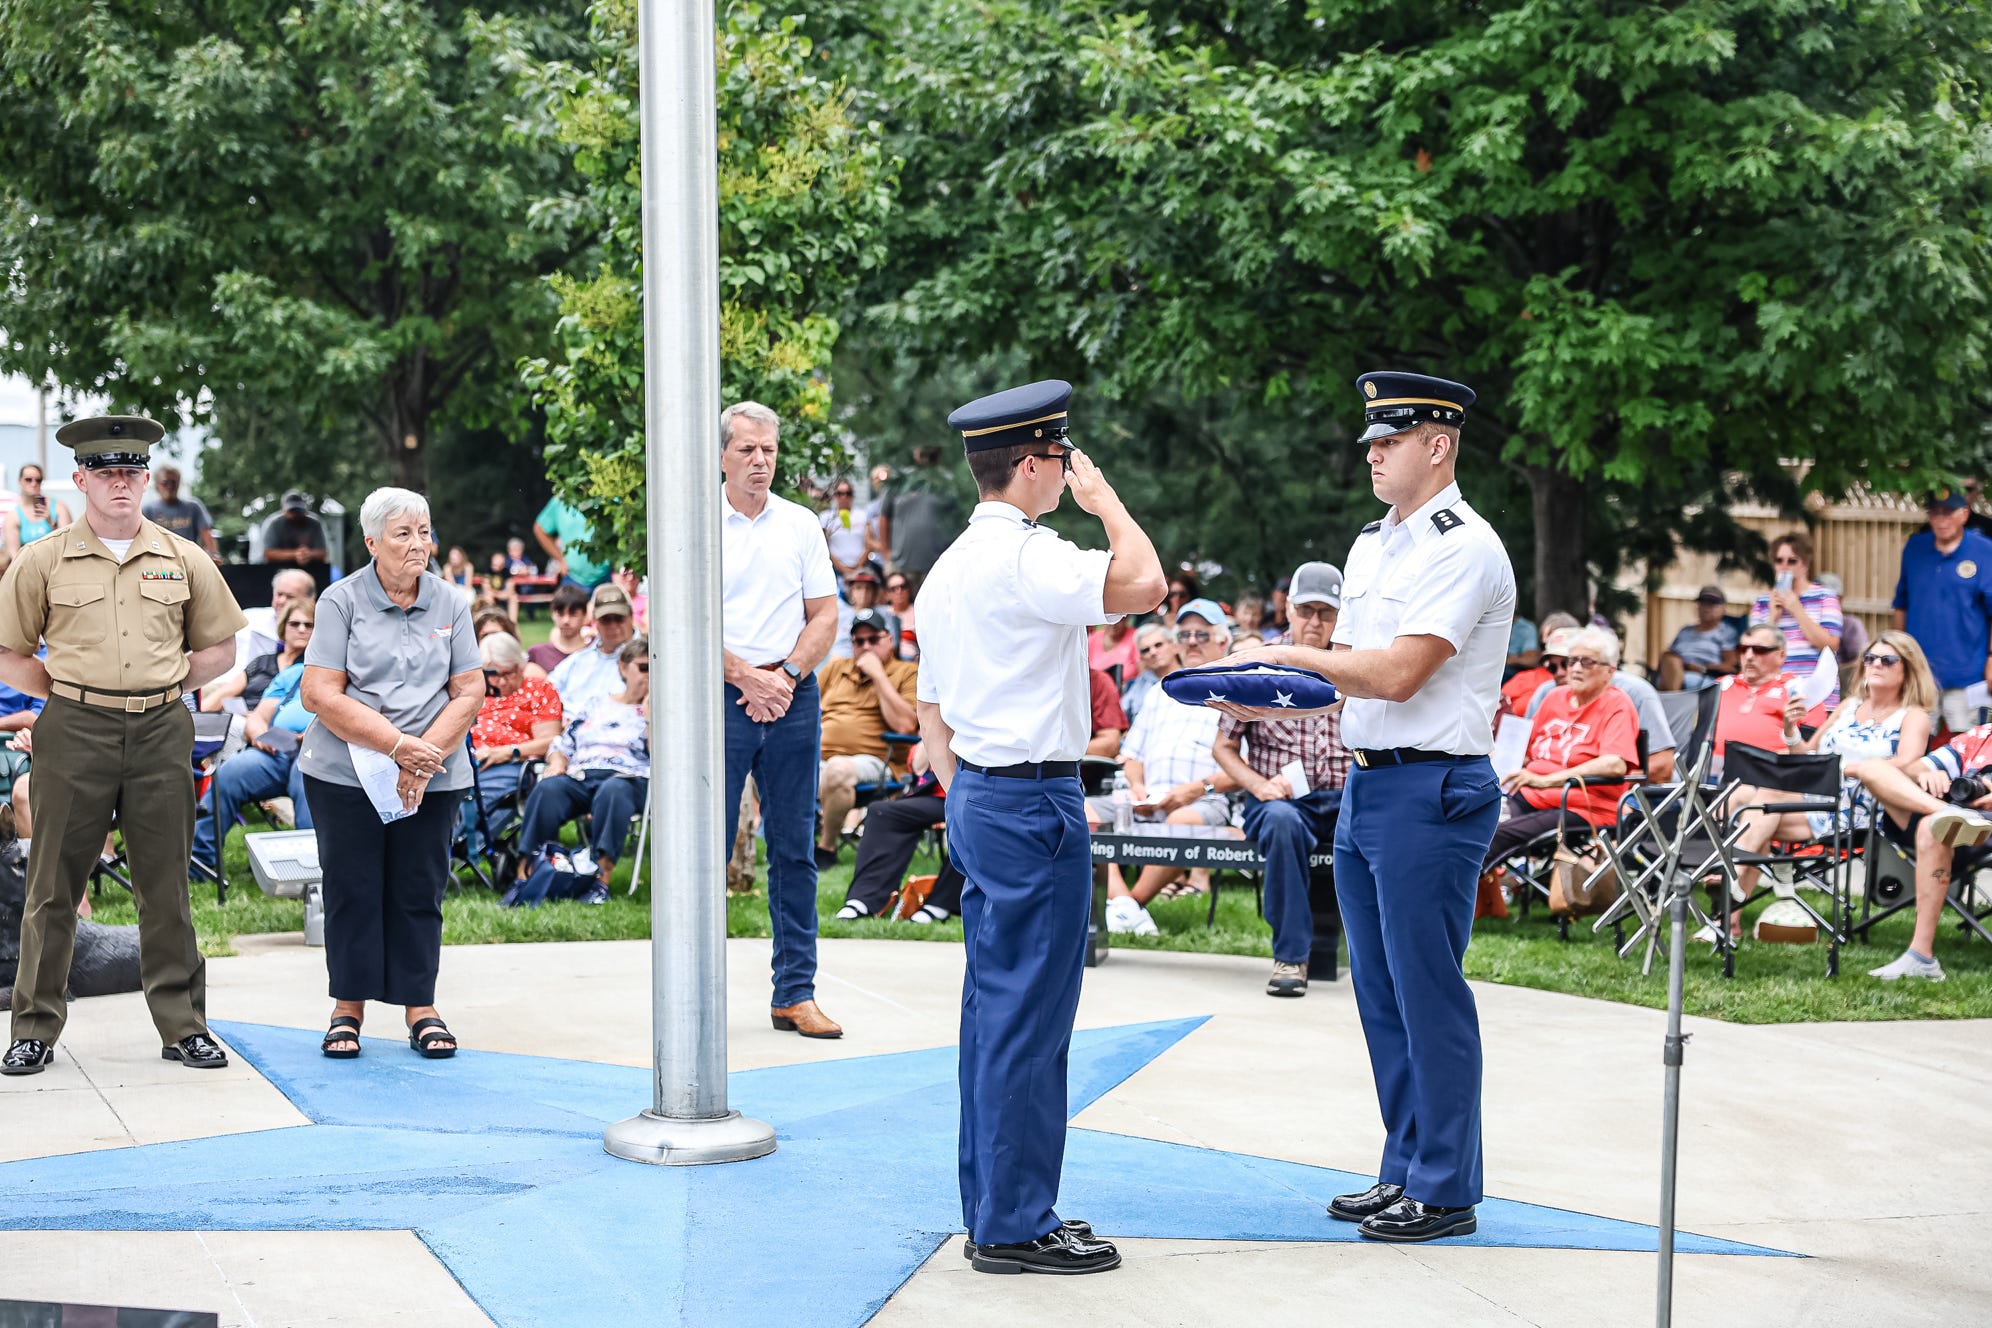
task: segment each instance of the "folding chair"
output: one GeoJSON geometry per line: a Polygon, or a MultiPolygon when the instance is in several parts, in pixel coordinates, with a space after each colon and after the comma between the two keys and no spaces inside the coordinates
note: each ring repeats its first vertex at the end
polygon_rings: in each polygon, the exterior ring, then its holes
{"type": "MultiPolygon", "coordinates": [[[[1849,932],[1866,944],[1872,926],[1914,905],[1914,859],[1876,826],[1871,827],[1864,860],[1867,870],[1858,923],[1852,921],[1851,889],[1848,904],[1849,932]]],[[[1992,869],[1992,840],[1977,846],[1954,851],[1951,885],[1945,900],[1945,910],[1957,914],[1959,930],[1992,942],[1992,933],[1987,924],[1992,918],[1992,893],[1980,885],[1981,874],[1992,869]]],[[[1876,818],[1888,813],[1877,808],[1876,818]]]]}
{"type": "MultiPolygon", "coordinates": [[[[887,776],[882,780],[862,782],[854,786],[854,809],[865,807],[872,802],[895,796],[910,785],[912,778],[905,771],[912,747],[921,741],[919,734],[887,731],[882,736],[888,745],[887,776]]],[[[849,835],[840,834],[840,839],[854,840],[862,829],[861,825],[849,835]]]]}
{"type": "MultiPolygon", "coordinates": [[[[1760,882],[1772,882],[1774,869],[1790,872],[1794,886],[1807,881],[1821,885],[1831,901],[1830,918],[1794,889],[1792,898],[1828,936],[1827,976],[1837,976],[1839,953],[1852,907],[1846,887],[1854,845],[1842,815],[1842,765],[1838,754],[1775,753],[1746,744],[1732,742],[1727,746],[1724,775],[1728,789],[1745,785],[1800,795],[1799,801],[1768,801],[1724,806],[1722,835],[1732,845],[1743,833],[1745,813],[1757,810],[1796,813],[1823,812],[1832,814],[1833,831],[1827,838],[1805,842],[1806,852],[1795,845],[1781,849],[1775,841],[1765,853],[1739,852],[1732,854],[1734,865],[1760,868],[1760,882]]],[[[1725,976],[1733,976],[1734,945],[1728,927],[1734,912],[1776,891],[1772,884],[1763,884],[1748,899],[1736,903],[1732,889],[1722,890],[1718,942],[1723,951],[1725,976]]]]}
{"type": "MultiPolygon", "coordinates": [[[[1611,925],[1619,937],[1617,953],[1624,958],[1644,940],[1647,948],[1641,971],[1649,971],[1666,923],[1665,900],[1685,870],[1689,880],[1699,880],[1712,870],[1722,873],[1725,891],[1736,880],[1728,846],[1721,837],[1715,790],[1705,783],[1713,757],[1712,744],[1703,744],[1680,783],[1634,785],[1621,797],[1613,833],[1598,837],[1622,889],[1619,898],[1593,923],[1594,934],[1611,925]],[[1630,936],[1623,935],[1622,924],[1629,919],[1636,923],[1630,936]]],[[[1699,922],[1713,925],[1713,920],[1689,891],[1687,904],[1699,922]]]]}
{"type": "MultiPolygon", "coordinates": [[[[1553,828],[1535,836],[1497,865],[1506,868],[1518,883],[1518,917],[1526,919],[1534,896],[1539,895],[1546,904],[1551,894],[1549,876],[1555,852],[1559,844],[1572,848],[1584,848],[1597,834],[1597,829],[1587,826],[1560,830],[1553,828]]],[[[1642,729],[1636,736],[1637,768],[1622,776],[1591,776],[1565,781],[1559,811],[1568,816],[1570,795],[1576,788],[1645,783],[1644,769],[1648,754],[1648,736],[1642,729]]],[[[1569,914],[1558,916],[1559,940],[1569,940],[1569,914]]]]}

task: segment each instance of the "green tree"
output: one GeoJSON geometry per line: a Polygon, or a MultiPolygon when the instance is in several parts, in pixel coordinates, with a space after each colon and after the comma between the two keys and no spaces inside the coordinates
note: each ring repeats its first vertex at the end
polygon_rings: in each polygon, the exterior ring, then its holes
{"type": "MultiPolygon", "coordinates": [[[[394,1],[293,4],[283,0],[166,0],[144,5],[78,0],[0,0],[0,186],[0,268],[10,283],[0,367],[108,393],[122,405],[208,421],[222,444],[278,459],[287,447],[306,452],[363,437],[372,455],[307,470],[382,477],[427,490],[429,440],[439,415],[462,428],[524,431],[526,401],[508,367],[542,338],[554,312],[542,279],[567,259],[569,243],[554,213],[528,225],[530,202],[556,189],[566,161],[547,140],[512,130],[519,70],[577,47],[580,4],[394,1]]],[[[281,482],[275,465],[245,479],[254,488],[281,482]]]]}
{"type": "MultiPolygon", "coordinates": [[[[722,392],[726,400],[759,399],[783,416],[783,483],[838,460],[840,439],[832,427],[830,364],[844,314],[863,271],[881,262],[896,165],[883,148],[880,127],[854,116],[852,93],[797,18],[770,14],[756,4],[723,4],[717,34],[722,392]]],[[[640,180],[635,0],[596,0],[590,61],[552,63],[538,74],[538,90],[583,182],[582,195],[544,201],[599,236],[589,276],[551,278],[561,309],[552,355],[530,358],[521,368],[547,418],[547,465],[557,493],[589,516],[594,536],[590,551],[620,565],[645,566],[640,180]]]]}
{"type": "Polygon", "coordinates": [[[1506,468],[1478,467],[1476,498],[1498,509],[1516,483],[1530,503],[1505,521],[1512,542],[1533,534],[1536,609],[1583,608],[1588,576],[1603,582],[1626,550],[1628,511],[1662,524],[1639,552],[1682,538],[1748,548],[1705,509],[1737,484],[1791,493],[1781,460],[1806,459],[1805,487],[1834,493],[1858,482],[1909,488],[1982,452],[1985,445],[1987,105],[1992,9],[1959,0],[1877,7],[1852,0],[1695,0],[1669,5],[1593,0],[1367,0],[1299,5],[932,0],[907,35],[883,94],[905,166],[904,208],[867,333],[931,358],[1021,348],[1036,370],[1084,379],[1094,393],[1164,415],[1134,439],[1148,450],[1203,459],[1184,479],[1212,479],[1229,430],[1259,440],[1236,492],[1287,520],[1350,479],[1355,373],[1387,364],[1463,378],[1481,390],[1465,446],[1506,468]],[[1250,490],[1286,476],[1293,492],[1250,490]],[[1199,442],[1200,415],[1221,425],[1199,442]]]}

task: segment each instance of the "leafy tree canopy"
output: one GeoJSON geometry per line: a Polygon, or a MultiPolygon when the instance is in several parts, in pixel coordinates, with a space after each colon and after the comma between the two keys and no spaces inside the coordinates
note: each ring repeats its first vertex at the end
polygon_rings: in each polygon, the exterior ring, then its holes
{"type": "MultiPolygon", "coordinates": [[[[879,126],[855,115],[852,94],[796,19],[731,2],[721,7],[717,51],[722,391],[726,401],[759,400],[782,415],[783,480],[836,463],[838,438],[831,426],[830,362],[842,315],[862,274],[880,263],[898,163],[886,152],[879,126]]],[[[598,0],[592,9],[592,57],[585,62],[555,62],[538,73],[538,91],[582,181],[582,192],[541,202],[600,236],[590,274],[551,278],[561,307],[553,355],[526,360],[522,373],[547,414],[547,465],[557,493],[589,516],[595,538],[590,551],[618,565],[644,567],[641,230],[635,0],[598,0]]]]}
{"type": "MultiPolygon", "coordinates": [[[[1482,393],[1465,442],[1528,487],[1530,517],[1505,519],[1516,548],[1534,536],[1537,608],[1582,607],[1587,572],[1608,570],[1620,550],[1585,540],[1622,537],[1628,505],[1675,536],[1722,541],[1721,522],[1682,523],[1688,502],[1722,496],[1729,473],[1789,493],[1780,459],[1808,459],[1807,487],[1833,492],[1862,481],[1909,489],[1981,455],[1986,441],[1988,119],[1985,92],[1992,10],[1963,0],[1877,7],[1850,0],[1694,0],[1669,6],[1576,0],[1476,3],[1380,0],[1290,5],[932,0],[879,86],[907,166],[892,259],[865,334],[929,364],[1009,348],[1122,404],[1135,465],[1144,451],[1197,456],[1215,477],[1232,429],[1256,439],[1225,486],[1247,504],[1302,512],[1347,480],[1356,372],[1389,364],[1464,378],[1482,393]]],[[[1502,506],[1501,474],[1482,464],[1482,504],[1502,506]]]]}
{"type": "Polygon", "coordinates": [[[553,303],[540,279],[563,263],[570,243],[554,217],[528,225],[529,203],[554,189],[565,158],[547,142],[509,131],[519,69],[574,48],[580,4],[396,0],[295,5],[277,0],[167,0],[141,5],[75,0],[0,0],[0,186],[0,270],[9,285],[0,367],[107,394],[124,407],[207,420],[223,445],[306,451],[364,438],[372,456],[307,467],[331,477],[385,476],[425,489],[431,418],[444,411],[461,427],[522,431],[524,398],[508,368],[551,324],[553,303]]]}

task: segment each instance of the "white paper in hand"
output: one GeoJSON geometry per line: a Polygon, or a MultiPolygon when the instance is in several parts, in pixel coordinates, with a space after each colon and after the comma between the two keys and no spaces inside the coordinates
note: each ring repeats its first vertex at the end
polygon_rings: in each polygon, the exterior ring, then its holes
{"type": "Polygon", "coordinates": [[[1501,715],[1490,757],[1493,773],[1500,778],[1523,768],[1526,763],[1528,738],[1532,728],[1532,722],[1524,717],[1510,714],[1501,715]]]}
{"type": "Polygon", "coordinates": [[[1291,789],[1293,798],[1297,799],[1304,798],[1312,789],[1307,779],[1303,762],[1297,759],[1282,766],[1280,773],[1287,781],[1291,789]]]}
{"type": "Polygon", "coordinates": [[[352,760],[357,777],[384,824],[413,815],[413,810],[403,806],[397,786],[400,769],[391,757],[372,749],[350,746],[352,760]]]}

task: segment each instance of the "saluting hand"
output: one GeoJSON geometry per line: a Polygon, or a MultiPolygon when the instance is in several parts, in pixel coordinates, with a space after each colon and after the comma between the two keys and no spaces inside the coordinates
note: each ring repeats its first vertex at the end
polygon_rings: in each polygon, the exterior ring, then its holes
{"type": "Polygon", "coordinates": [[[1089,514],[1098,515],[1103,511],[1119,505],[1120,500],[1096,464],[1083,451],[1072,447],[1068,453],[1071,459],[1071,467],[1067,479],[1067,485],[1079,507],[1089,514]]]}

